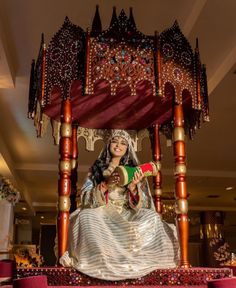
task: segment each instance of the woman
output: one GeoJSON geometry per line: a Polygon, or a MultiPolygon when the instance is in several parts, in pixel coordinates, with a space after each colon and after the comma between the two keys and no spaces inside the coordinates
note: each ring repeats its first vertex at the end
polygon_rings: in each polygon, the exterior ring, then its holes
{"type": "Polygon", "coordinates": [[[92,277],[109,280],[118,280],[136,278],[141,277],[158,268],[172,268],[176,267],[178,258],[178,242],[174,227],[162,221],[160,216],[156,213],[150,192],[147,182],[140,173],[136,173],[132,182],[126,187],[121,187],[117,185],[119,178],[118,174],[112,173],[116,166],[120,165],[137,166],[138,162],[133,148],[131,139],[128,133],[123,130],[114,130],[106,146],[92,167],[90,172],[81,191],[81,198],[82,208],[75,211],[71,216],[70,225],[69,244],[68,251],[60,258],[60,262],[63,266],[72,267],[92,277]]]}

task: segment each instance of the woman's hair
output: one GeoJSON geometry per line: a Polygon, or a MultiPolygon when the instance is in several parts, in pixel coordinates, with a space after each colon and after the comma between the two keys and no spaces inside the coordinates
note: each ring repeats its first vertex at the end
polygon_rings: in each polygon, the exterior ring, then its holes
{"type": "MultiPolygon", "coordinates": [[[[103,175],[103,171],[108,168],[108,166],[112,158],[112,156],[110,152],[110,143],[108,143],[105,148],[101,153],[99,157],[94,163],[90,169],[91,175],[92,173],[91,177],[95,185],[99,184],[100,183],[105,180],[104,176],[103,175]]],[[[130,156],[130,151],[129,146],[124,156],[123,155],[120,161],[120,165],[125,165],[133,167],[137,165],[137,163],[134,163],[134,162],[130,156]]]]}

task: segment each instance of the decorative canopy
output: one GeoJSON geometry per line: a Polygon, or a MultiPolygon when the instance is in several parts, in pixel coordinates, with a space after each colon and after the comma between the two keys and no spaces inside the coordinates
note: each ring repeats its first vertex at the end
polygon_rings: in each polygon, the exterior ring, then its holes
{"type": "Polygon", "coordinates": [[[194,52],[180,29],[177,22],[160,34],[146,35],[137,30],[131,8],[129,18],[122,9],[118,18],[114,7],[110,27],[106,30],[102,30],[100,16],[97,7],[91,31],[85,31],[78,26],[71,23],[67,17],[59,31],[55,34],[47,48],[42,37],[38,60],[32,62],[32,66],[29,99],[29,117],[34,118],[39,137],[44,133],[47,120],[51,118],[54,128],[60,119],[62,99],[70,99],[72,104],[72,120],[82,128],[103,129],[120,129],[139,130],[147,128],[154,124],[160,125],[161,131],[170,138],[173,124],[173,110],[174,104],[183,104],[185,123],[185,130],[191,137],[194,131],[199,127],[201,120],[209,121],[206,69],[201,63],[197,44],[194,52]]]}

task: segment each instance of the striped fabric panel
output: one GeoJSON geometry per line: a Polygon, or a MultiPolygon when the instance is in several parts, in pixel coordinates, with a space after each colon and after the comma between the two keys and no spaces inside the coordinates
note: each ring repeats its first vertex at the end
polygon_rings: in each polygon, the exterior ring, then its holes
{"type": "Polygon", "coordinates": [[[70,232],[70,243],[68,251],[64,254],[60,260],[61,264],[65,266],[71,266],[83,273],[96,278],[110,280],[116,280],[129,279],[141,277],[159,268],[174,268],[177,264],[179,247],[175,229],[175,227],[163,222],[158,214],[152,210],[142,208],[135,214],[130,210],[124,210],[120,215],[112,204],[92,209],[84,209],[77,213],[75,213],[71,219],[70,232]]]}

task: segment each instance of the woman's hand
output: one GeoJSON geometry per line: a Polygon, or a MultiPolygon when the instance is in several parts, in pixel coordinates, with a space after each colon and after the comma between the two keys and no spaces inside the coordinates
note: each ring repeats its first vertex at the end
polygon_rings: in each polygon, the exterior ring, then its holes
{"type": "Polygon", "coordinates": [[[106,180],[107,185],[109,186],[114,185],[119,183],[120,179],[120,177],[118,173],[117,172],[113,172],[110,177],[106,180]]]}
{"type": "Polygon", "coordinates": [[[142,172],[140,172],[136,171],[134,174],[134,176],[132,182],[126,187],[132,192],[134,192],[136,189],[137,184],[142,180],[144,176],[142,172]]]}

